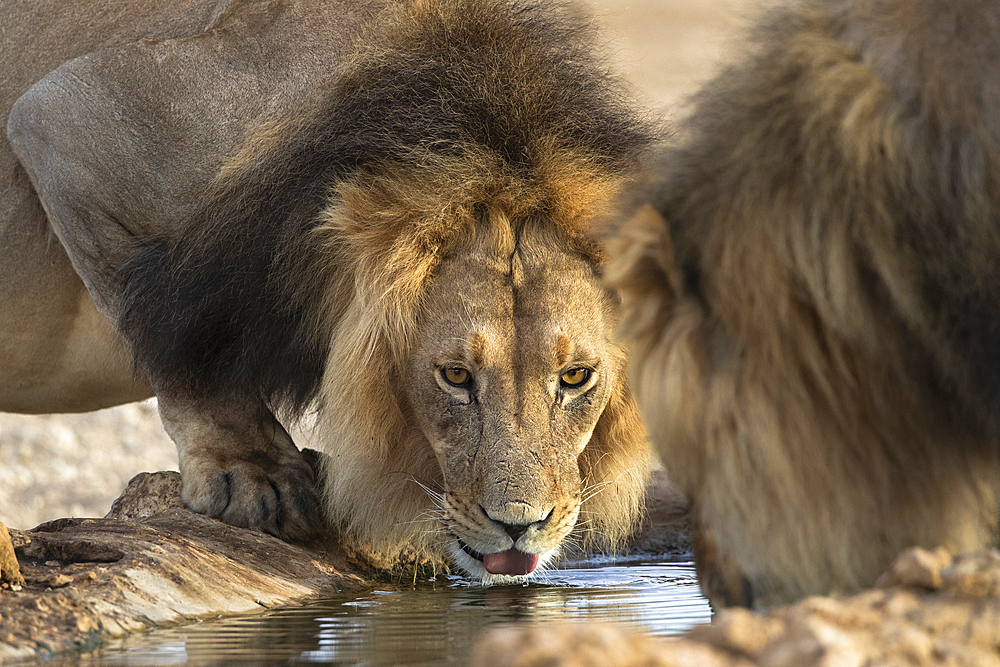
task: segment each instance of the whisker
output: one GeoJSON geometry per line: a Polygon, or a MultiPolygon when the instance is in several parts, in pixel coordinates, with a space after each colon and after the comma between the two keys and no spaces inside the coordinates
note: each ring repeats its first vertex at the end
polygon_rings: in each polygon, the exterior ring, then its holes
{"type": "Polygon", "coordinates": [[[573,555],[569,553],[564,552],[575,552],[576,555],[582,556],[586,554],[586,550],[584,549],[583,542],[579,537],[569,536],[563,540],[562,545],[564,549],[563,557],[573,555]]]}
{"type": "Polygon", "coordinates": [[[438,523],[439,521],[437,517],[426,516],[428,517],[419,518],[409,521],[401,522],[397,525],[411,525],[425,523],[438,523]]]}
{"type": "Polygon", "coordinates": [[[441,508],[430,508],[422,511],[420,516],[431,516],[440,517],[445,516],[449,513],[445,509],[441,508]]]}
{"type": "Polygon", "coordinates": [[[585,486],[588,484],[590,477],[594,470],[596,470],[601,462],[604,458],[611,455],[610,452],[604,452],[601,453],[601,455],[590,466],[587,474],[582,481],[585,486]]]}
{"type": "Polygon", "coordinates": [[[409,480],[418,485],[424,492],[434,503],[439,509],[444,510],[445,506],[445,494],[434,490],[410,474],[409,480]]]}
{"type": "Polygon", "coordinates": [[[616,484],[625,476],[633,477],[637,470],[633,467],[624,470],[613,479],[594,484],[586,487],[584,496],[581,500],[582,504],[592,499],[597,495],[605,490],[609,485],[616,484]]]}
{"type": "Polygon", "coordinates": [[[420,531],[417,535],[439,535],[444,532],[440,529],[427,529],[429,530],[420,531]]]}
{"type": "Polygon", "coordinates": [[[590,487],[587,494],[581,499],[581,504],[588,502],[601,493],[614,482],[606,482],[590,487]]]}

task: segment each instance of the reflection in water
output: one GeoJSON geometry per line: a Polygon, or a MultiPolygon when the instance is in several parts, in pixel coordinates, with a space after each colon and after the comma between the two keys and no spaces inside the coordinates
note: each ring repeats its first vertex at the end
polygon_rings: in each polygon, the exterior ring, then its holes
{"type": "Polygon", "coordinates": [[[529,585],[486,588],[453,576],[405,587],[385,587],[362,594],[340,594],[298,606],[271,610],[258,615],[205,622],[135,636],[83,657],[80,664],[126,665],[207,664],[247,664],[262,665],[300,663],[387,665],[413,665],[464,664],[475,636],[491,624],[564,620],[595,620],[636,627],[658,635],[672,635],[711,618],[709,608],[699,592],[691,563],[619,564],[596,565],[592,562],[542,574],[541,581],[529,585]]]}

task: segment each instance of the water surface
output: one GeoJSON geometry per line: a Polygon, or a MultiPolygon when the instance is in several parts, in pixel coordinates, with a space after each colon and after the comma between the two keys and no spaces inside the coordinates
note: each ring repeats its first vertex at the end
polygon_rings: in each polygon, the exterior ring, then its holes
{"type": "Polygon", "coordinates": [[[526,585],[483,587],[458,577],[439,577],[434,581],[379,586],[370,591],[338,594],[295,606],[272,609],[259,614],[208,621],[132,636],[80,658],[80,665],[242,664],[265,665],[311,663],[342,665],[464,665],[475,637],[490,625],[519,622],[541,623],[570,620],[591,620],[621,624],[663,636],[677,634],[698,623],[710,621],[710,611],[698,588],[691,562],[658,563],[589,561],[542,573],[536,581],[526,585]]]}

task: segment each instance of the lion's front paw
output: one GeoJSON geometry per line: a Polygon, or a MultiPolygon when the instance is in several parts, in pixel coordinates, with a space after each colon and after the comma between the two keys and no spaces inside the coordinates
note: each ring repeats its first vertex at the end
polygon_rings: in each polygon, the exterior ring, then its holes
{"type": "Polygon", "coordinates": [[[178,400],[161,394],[158,398],[162,421],[177,446],[182,483],[181,495],[186,507],[233,525],[263,531],[284,539],[304,539],[317,534],[323,525],[313,471],[281,424],[269,412],[258,407],[224,402],[210,403],[178,400]]]}
{"type": "Polygon", "coordinates": [[[266,532],[286,540],[308,538],[320,528],[320,517],[318,496],[314,486],[313,472],[300,456],[298,461],[277,462],[272,460],[262,461],[256,456],[254,461],[234,459],[224,461],[202,458],[187,461],[182,467],[182,500],[191,510],[222,520],[229,524],[266,532]]]}

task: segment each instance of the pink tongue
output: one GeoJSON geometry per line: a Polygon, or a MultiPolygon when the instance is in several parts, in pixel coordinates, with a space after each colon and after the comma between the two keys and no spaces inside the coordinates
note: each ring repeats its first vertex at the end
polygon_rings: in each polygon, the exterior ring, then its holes
{"type": "Polygon", "coordinates": [[[483,562],[486,569],[490,574],[524,575],[531,573],[537,566],[539,559],[538,554],[528,554],[513,548],[506,551],[490,554],[484,554],[483,562]]]}

